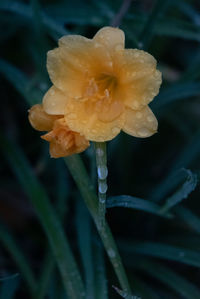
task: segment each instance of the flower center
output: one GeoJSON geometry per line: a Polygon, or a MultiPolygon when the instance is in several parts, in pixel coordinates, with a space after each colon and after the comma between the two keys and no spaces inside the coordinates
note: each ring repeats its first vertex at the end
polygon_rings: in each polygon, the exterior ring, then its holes
{"type": "Polygon", "coordinates": [[[110,98],[111,100],[114,91],[117,85],[117,78],[111,74],[107,73],[101,73],[94,78],[90,79],[90,80],[85,92],[85,96],[90,98],[91,96],[95,101],[95,99],[98,100],[102,98],[110,98]]]}
{"type": "Polygon", "coordinates": [[[96,77],[95,80],[96,83],[98,87],[99,92],[105,95],[107,92],[107,96],[111,95],[115,89],[117,85],[117,78],[111,74],[107,73],[102,73],[96,77]]]}

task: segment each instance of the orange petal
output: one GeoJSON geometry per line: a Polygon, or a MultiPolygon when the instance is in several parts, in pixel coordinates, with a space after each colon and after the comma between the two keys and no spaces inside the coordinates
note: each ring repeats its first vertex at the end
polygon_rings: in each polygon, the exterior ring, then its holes
{"type": "Polygon", "coordinates": [[[122,99],[127,106],[135,110],[140,109],[148,104],[158,94],[160,86],[162,81],[161,77],[161,73],[156,69],[156,61],[153,56],[148,53],[141,50],[133,49],[124,50],[122,58],[118,60],[118,65],[117,70],[118,74],[119,87],[116,95],[122,99]]]}
{"type": "Polygon", "coordinates": [[[59,46],[60,47],[48,52],[47,57],[47,67],[51,80],[55,86],[61,90],[66,93],[71,97],[77,98],[81,98],[83,96],[87,79],[94,76],[96,71],[102,68],[107,70],[105,71],[109,71],[112,66],[110,64],[110,56],[108,52],[104,49],[102,45],[95,43],[91,40],[81,36],[75,35],[63,36],[59,41],[59,46]]]}
{"type": "Polygon", "coordinates": [[[60,116],[58,115],[48,115],[44,110],[42,105],[40,104],[35,104],[29,111],[29,116],[28,116],[30,124],[31,124],[33,128],[39,131],[47,131],[51,130],[56,119],[57,120],[60,116]]]}
{"type": "Polygon", "coordinates": [[[112,51],[115,50],[117,51],[122,50],[124,49],[125,39],[124,32],[121,30],[117,28],[111,27],[104,27],[97,32],[93,39],[97,42],[103,45],[112,51]]]}
{"type": "Polygon", "coordinates": [[[65,116],[66,122],[72,131],[76,131],[85,136],[85,138],[92,141],[96,141],[101,142],[113,139],[120,131],[124,123],[123,113],[113,121],[107,122],[99,120],[98,115],[94,108],[95,105],[91,105],[87,110],[87,104],[82,102],[78,102],[73,100],[69,100],[67,107],[67,112],[65,116]],[[90,109],[92,111],[89,113],[90,109]]]}
{"type": "Polygon", "coordinates": [[[123,128],[122,128],[124,132],[130,135],[137,137],[145,138],[150,136],[157,132],[158,123],[156,118],[151,110],[147,105],[146,107],[140,110],[136,111],[129,108],[126,109],[124,113],[125,121],[123,128]]]}
{"type": "Polygon", "coordinates": [[[103,122],[112,122],[122,114],[123,110],[124,107],[122,102],[121,101],[117,101],[111,100],[109,104],[107,97],[103,99],[98,101],[95,108],[97,112],[98,116],[98,119],[103,122]]]}
{"type": "Polygon", "coordinates": [[[60,121],[56,121],[53,130],[46,134],[40,137],[43,139],[49,142],[50,142],[50,153],[51,157],[55,158],[64,157],[77,153],[79,153],[83,151],[89,146],[89,142],[82,136],[76,132],[72,132],[69,128],[65,123],[63,119],[58,120],[60,121]]]}
{"type": "Polygon", "coordinates": [[[65,94],[60,90],[54,86],[52,86],[47,92],[44,96],[43,101],[43,107],[45,112],[49,114],[55,115],[57,114],[62,115],[65,113],[67,101],[67,95],[65,94]]]}

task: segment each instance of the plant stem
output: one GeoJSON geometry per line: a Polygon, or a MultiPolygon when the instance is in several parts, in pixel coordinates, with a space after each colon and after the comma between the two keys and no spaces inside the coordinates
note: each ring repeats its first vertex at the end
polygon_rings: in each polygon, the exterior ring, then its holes
{"type": "Polygon", "coordinates": [[[67,165],[69,170],[77,185],[84,200],[87,207],[93,218],[100,236],[104,245],[105,249],[112,264],[121,286],[124,291],[130,292],[130,289],[126,274],[117,248],[108,224],[107,224],[105,220],[105,229],[101,229],[101,226],[99,225],[98,208],[98,200],[84,165],[79,155],[72,155],[64,159],[67,165]]]}
{"type": "Polygon", "coordinates": [[[105,226],[106,201],[107,181],[108,170],[107,167],[107,162],[106,143],[104,142],[97,142],[95,143],[96,157],[96,162],[98,178],[98,200],[99,198],[98,206],[98,210],[99,224],[102,230],[105,226]]]}

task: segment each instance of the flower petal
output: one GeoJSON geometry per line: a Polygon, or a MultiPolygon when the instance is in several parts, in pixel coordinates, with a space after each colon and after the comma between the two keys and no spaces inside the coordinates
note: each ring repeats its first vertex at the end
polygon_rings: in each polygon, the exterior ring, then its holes
{"type": "Polygon", "coordinates": [[[97,42],[103,45],[111,50],[120,50],[124,49],[125,40],[125,36],[123,31],[117,28],[111,27],[104,27],[97,32],[93,39],[97,42]]]}
{"type": "Polygon", "coordinates": [[[48,131],[52,129],[54,122],[61,116],[55,115],[48,115],[44,110],[42,105],[40,104],[35,104],[29,111],[29,121],[33,128],[39,131],[48,131]]]}
{"type": "Polygon", "coordinates": [[[45,112],[52,115],[64,115],[66,108],[67,101],[68,99],[66,95],[57,88],[54,86],[52,86],[47,92],[44,96],[43,101],[43,107],[45,112]]]}
{"type": "Polygon", "coordinates": [[[51,157],[55,158],[64,157],[77,153],[79,153],[83,151],[90,145],[88,141],[83,137],[85,136],[80,136],[80,134],[71,131],[65,122],[64,118],[58,120],[54,123],[53,130],[42,136],[40,137],[43,139],[49,142],[50,144],[50,153],[51,157]]]}
{"type": "Polygon", "coordinates": [[[121,115],[123,111],[124,106],[122,102],[120,101],[113,101],[112,99],[110,103],[108,103],[108,98],[104,98],[96,103],[96,105],[95,110],[96,110],[98,115],[98,119],[103,122],[109,122],[113,121],[121,115]]]}
{"type": "Polygon", "coordinates": [[[59,41],[59,46],[60,47],[48,52],[47,57],[47,67],[50,78],[54,85],[58,88],[65,92],[72,97],[81,98],[84,94],[86,82],[89,78],[93,77],[95,73],[101,69],[108,71],[111,69],[110,58],[109,52],[105,50],[101,44],[96,44],[91,40],[81,36],[77,35],[70,35],[62,37],[59,41]]]}
{"type": "Polygon", "coordinates": [[[160,85],[162,81],[161,77],[161,73],[156,69],[156,61],[153,56],[148,53],[141,50],[133,49],[124,50],[122,59],[118,61],[119,85],[119,90],[117,93],[118,96],[122,98],[123,97],[125,105],[133,109],[140,109],[148,104],[158,94],[160,85]]]}
{"type": "Polygon", "coordinates": [[[86,139],[93,141],[101,142],[113,139],[120,131],[124,123],[123,113],[116,119],[112,121],[108,122],[104,122],[98,119],[98,115],[95,110],[95,104],[88,105],[88,103],[78,102],[80,101],[69,100],[67,107],[67,112],[65,115],[65,119],[68,125],[71,130],[79,133],[85,136],[86,139]]]}
{"type": "Polygon", "coordinates": [[[133,136],[143,138],[148,137],[152,135],[157,132],[158,123],[156,117],[148,106],[146,106],[146,107],[140,110],[136,111],[129,108],[126,109],[124,114],[125,120],[124,126],[123,126],[122,130],[126,133],[133,136]]]}

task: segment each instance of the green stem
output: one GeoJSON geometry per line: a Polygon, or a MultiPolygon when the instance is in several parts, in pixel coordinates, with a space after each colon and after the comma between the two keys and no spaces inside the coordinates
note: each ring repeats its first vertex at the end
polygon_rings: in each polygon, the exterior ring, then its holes
{"type": "Polygon", "coordinates": [[[97,142],[95,143],[96,157],[96,162],[98,178],[98,197],[99,201],[98,204],[99,224],[102,230],[105,226],[105,221],[106,205],[106,201],[107,181],[107,174],[108,176],[107,162],[106,143],[104,142],[97,142]]]}
{"type": "Polygon", "coordinates": [[[86,205],[90,212],[93,218],[100,236],[104,245],[105,249],[112,264],[121,286],[124,291],[130,292],[130,289],[126,274],[117,248],[108,224],[105,221],[105,229],[102,230],[99,224],[98,209],[98,200],[84,165],[79,155],[73,155],[64,159],[67,165],[69,170],[77,185],[84,200],[86,205]]]}

